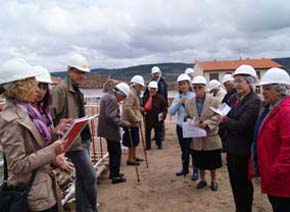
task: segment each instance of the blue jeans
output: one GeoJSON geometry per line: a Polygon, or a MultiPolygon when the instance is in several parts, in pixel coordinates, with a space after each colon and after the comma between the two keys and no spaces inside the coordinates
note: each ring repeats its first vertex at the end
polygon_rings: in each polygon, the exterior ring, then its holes
{"type": "Polygon", "coordinates": [[[97,195],[96,176],[96,172],[91,162],[90,156],[89,149],[90,142],[85,142],[87,143],[83,143],[84,149],[76,151],[68,152],[67,156],[71,161],[74,165],[76,170],[75,194],[76,198],[76,212],[93,212],[97,211],[96,207],[97,201],[97,195]]]}
{"type": "Polygon", "coordinates": [[[182,129],[181,127],[177,125],[176,128],[177,135],[179,142],[182,154],[181,155],[182,167],[184,172],[189,172],[189,164],[190,154],[192,158],[192,164],[194,167],[194,161],[193,152],[190,147],[191,141],[193,139],[189,138],[183,138],[183,134],[182,129]]]}

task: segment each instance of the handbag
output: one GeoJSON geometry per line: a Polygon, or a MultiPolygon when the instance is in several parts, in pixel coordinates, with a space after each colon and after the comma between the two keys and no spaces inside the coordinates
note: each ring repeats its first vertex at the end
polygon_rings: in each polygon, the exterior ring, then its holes
{"type": "Polygon", "coordinates": [[[4,157],[4,181],[2,185],[0,187],[0,212],[19,212],[19,211],[23,212],[27,212],[29,211],[27,198],[28,191],[29,192],[36,175],[37,169],[33,172],[29,182],[27,185],[15,186],[8,186],[8,181],[7,183],[8,177],[8,173],[7,164],[5,156],[4,157]]]}

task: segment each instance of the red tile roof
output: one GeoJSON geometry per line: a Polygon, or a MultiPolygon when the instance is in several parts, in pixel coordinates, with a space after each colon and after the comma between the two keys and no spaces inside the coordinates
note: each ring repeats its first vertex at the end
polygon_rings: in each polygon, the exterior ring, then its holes
{"type": "Polygon", "coordinates": [[[208,71],[230,71],[234,70],[239,66],[243,64],[251,65],[252,66],[256,69],[266,69],[274,67],[281,67],[283,66],[270,59],[266,59],[262,58],[264,59],[251,59],[239,60],[219,61],[211,61],[197,62],[197,63],[205,72],[208,71]]]}

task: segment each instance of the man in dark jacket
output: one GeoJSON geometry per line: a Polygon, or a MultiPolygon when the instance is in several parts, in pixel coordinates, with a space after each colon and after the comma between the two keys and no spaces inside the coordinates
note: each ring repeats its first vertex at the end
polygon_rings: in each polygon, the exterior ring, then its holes
{"type": "MultiPolygon", "coordinates": [[[[151,70],[152,81],[154,81],[156,82],[158,87],[157,90],[157,94],[158,94],[164,97],[165,100],[168,107],[168,97],[167,84],[165,80],[161,77],[161,71],[159,67],[158,66],[154,66],[151,70]]],[[[164,140],[165,134],[165,126],[163,121],[162,129],[161,140],[164,140]]],[[[148,86],[145,90],[144,95],[145,96],[149,96],[149,90],[148,86]]],[[[155,141],[156,139],[156,135],[155,135],[154,139],[155,137],[155,141]]]]}

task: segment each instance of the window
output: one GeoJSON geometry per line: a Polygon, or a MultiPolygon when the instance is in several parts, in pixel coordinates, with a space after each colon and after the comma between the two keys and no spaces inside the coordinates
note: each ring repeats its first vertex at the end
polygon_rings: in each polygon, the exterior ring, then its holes
{"type": "Polygon", "coordinates": [[[209,80],[213,80],[214,79],[219,80],[219,74],[217,73],[209,73],[209,80]]]}

